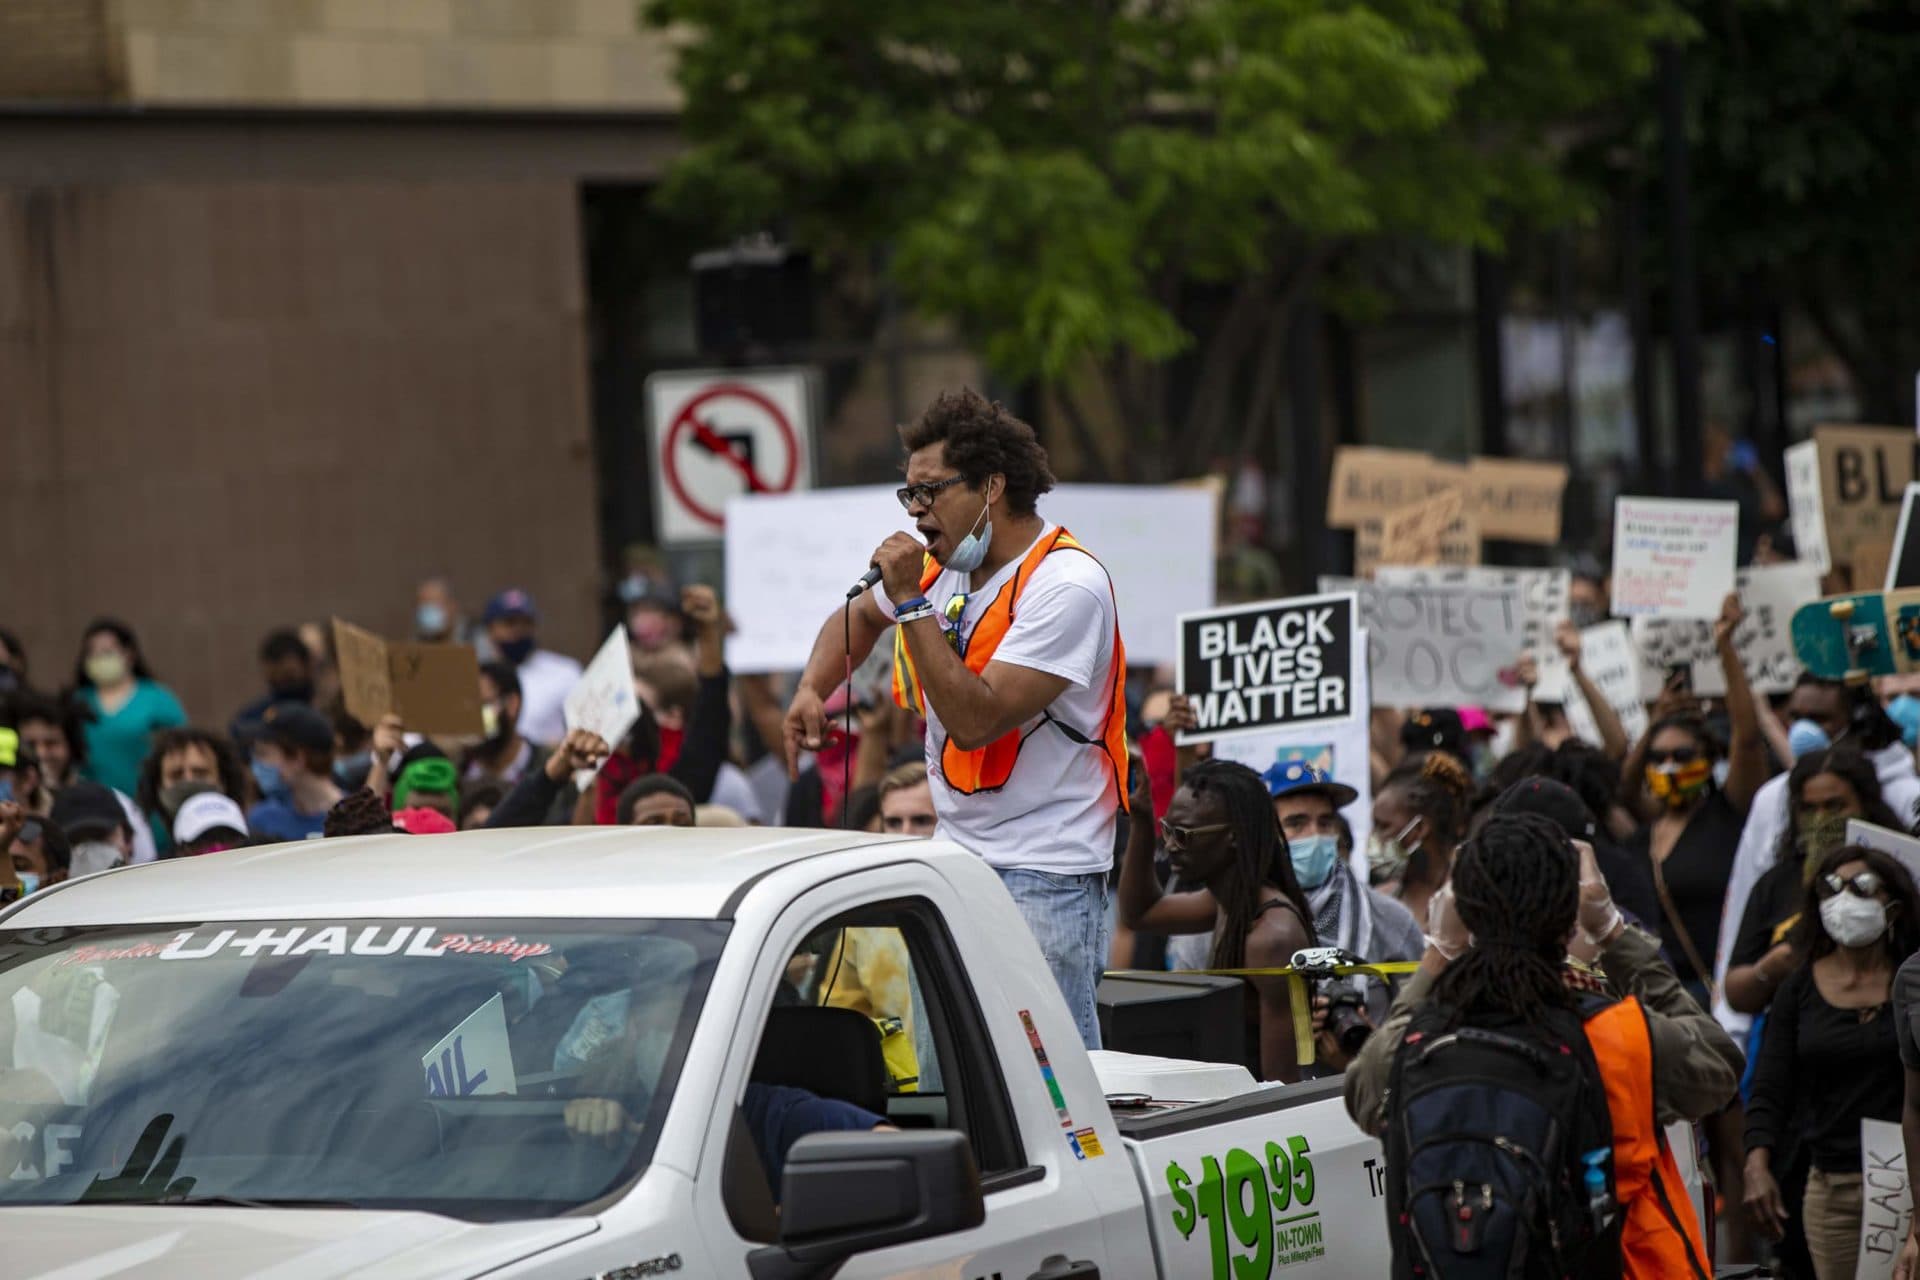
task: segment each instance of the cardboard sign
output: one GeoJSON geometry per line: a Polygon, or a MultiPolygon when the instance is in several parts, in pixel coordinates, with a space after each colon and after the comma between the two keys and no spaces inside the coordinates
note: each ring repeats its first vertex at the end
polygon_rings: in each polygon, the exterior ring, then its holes
{"type": "MultiPolygon", "coordinates": [[[[891,532],[913,529],[890,487],[877,485],[733,498],[726,512],[725,604],[737,630],[727,638],[727,662],[735,673],[798,670],[805,666],[820,628],[870,562],[874,551],[891,532]]],[[[1217,500],[1211,487],[1065,484],[1041,498],[1040,514],[1070,530],[1111,575],[1129,662],[1147,665],[1176,662],[1179,615],[1214,606],[1217,500]]]]}
{"type": "Polygon", "coordinates": [[[1910,1229],[1913,1203],[1910,1188],[1901,1123],[1864,1118],[1861,1122],[1861,1144],[1863,1180],[1861,1226],[1855,1280],[1888,1280],[1910,1229]]]}
{"type": "MultiPolygon", "coordinates": [[[[612,747],[618,748],[639,716],[639,702],[635,692],[628,634],[624,626],[615,626],[563,703],[564,722],[568,730],[583,729],[596,733],[612,747]]],[[[575,782],[583,788],[599,772],[599,763],[592,768],[576,771],[575,782]]]]}
{"type": "MultiPolygon", "coordinates": [[[[1804,669],[1792,647],[1790,629],[1792,615],[1800,606],[1819,597],[1819,572],[1811,565],[1793,561],[1785,564],[1749,567],[1736,573],[1736,589],[1745,616],[1733,636],[1750,684],[1756,693],[1783,694],[1790,692],[1804,669]]],[[[1703,697],[1723,697],[1726,687],[1711,623],[1694,619],[1633,618],[1633,637],[1643,659],[1641,693],[1649,702],[1657,697],[1669,671],[1675,666],[1688,665],[1693,691],[1703,697]]]]}
{"type": "Polygon", "coordinates": [[[1329,488],[1327,520],[1331,528],[1357,527],[1364,519],[1389,519],[1438,491],[1449,488],[1466,488],[1467,468],[1439,461],[1424,452],[1376,447],[1344,446],[1336,451],[1329,488]]]}
{"type": "Polygon", "coordinates": [[[1470,508],[1476,515],[1482,537],[1545,545],[1558,544],[1561,534],[1563,497],[1568,480],[1568,467],[1559,463],[1475,457],[1469,465],[1470,508]]]}
{"type": "Polygon", "coordinates": [[[1853,565],[1855,590],[1873,590],[1882,580],[1882,573],[1866,573],[1892,543],[1906,486],[1916,480],[1915,454],[1920,445],[1913,432],[1900,427],[1820,426],[1814,432],[1820,466],[1821,502],[1825,519],[1826,544],[1833,565],[1853,565]]]}
{"type": "Polygon", "coordinates": [[[1180,736],[1181,744],[1209,741],[1232,734],[1363,719],[1368,707],[1355,701],[1355,599],[1348,594],[1292,598],[1185,615],[1179,619],[1181,640],[1176,686],[1192,700],[1197,730],[1180,736]]]}
{"type": "MultiPolygon", "coordinates": [[[[1363,885],[1367,880],[1366,845],[1371,826],[1371,750],[1369,717],[1363,714],[1341,723],[1236,734],[1214,742],[1213,758],[1235,761],[1262,773],[1276,765],[1301,760],[1327,772],[1334,780],[1354,788],[1358,794],[1354,802],[1341,810],[1355,836],[1350,863],[1363,885]]],[[[1363,710],[1371,706],[1365,663],[1356,663],[1354,673],[1354,705],[1363,710]]],[[[1363,651],[1367,640],[1364,631],[1355,636],[1355,651],[1363,651]]]]}
{"type": "Polygon", "coordinates": [[[514,1094],[517,1085],[501,994],[496,993],[431,1048],[421,1059],[427,1096],[452,1098],[493,1094],[514,1094]]]}
{"type": "Polygon", "coordinates": [[[1370,689],[1377,704],[1407,708],[1471,705],[1498,711],[1519,711],[1525,704],[1525,692],[1513,682],[1512,670],[1524,649],[1523,607],[1518,587],[1483,587],[1464,583],[1392,585],[1322,577],[1321,591],[1355,592],[1361,627],[1368,635],[1370,689]]]}
{"type": "Polygon", "coordinates": [[[1820,474],[1820,460],[1817,442],[1810,440],[1789,447],[1784,454],[1788,503],[1797,559],[1815,565],[1823,576],[1833,568],[1827,541],[1820,474]]]}
{"type": "MultiPolygon", "coordinates": [[[[1626,622],[1612,621],[1584,629],[1581,633],[1581,664],[1584,672],[1615,712],[1629,741],[1639,741],[1649,726],[1649,717],[1641,686],[1642,662],[1626,622]]],[[[1597,723],[1590,706],[1561,663],[1561,700],[1571,728],[1583,740],[1597,745],[1601,740],[1597,723]]],[[[1547,702],[1544,680],[1534,693],[1537,701],[1547,702]]]]}
{"type": "Polygon", "coordinates": [[[1733,592],[1738,532],[1738,504],[1730,501],[1692,501],[1621,496],[1616,500],[1612,594],[1613,614],[1619,617],[1653,616],[1713,619],[1719,615],[1726,595],[1733,592]]]}
{"type": "Polygon", "coordinates": [[[1920,587],[1920,522],[1914,519],[1915,500],[1920,497],[1920,484],[1909,484],[1904,495],[1898,524],[1887,571],[1883,579],[1883,590],[1892,590],[1905,587],[1920,587]]]}
{"type": "MultiPolygon", "coordinates": [[[[1466,567],[1479,564],[1482,557],[1481,538],[1478,523],[1472,513],[1464,509],[1442,534],[1436,565],[1466,567]]],[[[1380,565],[1396,563],[1383,555],[1385,540],[1385,521],[1379,518],[1368,518],[1360,522],[1355,529],[1354,577],[1371,577],[1380,565]]]]}
{"type": "Polygon", "coordinates": [[[375,634],[334,617],[332,631],[345,704],[349,714],[370,728],[388,713],[400,715],[410,733],[456,737],[482,733],[477,660],[474,650],[467,645],[408,642],[389,643],[375,634]]]}
{"type": "Polygon", "coordinates": [[[1381,561],[1386,564],[1419,566],[1441,563],[1445,537],[1460,518],[1466,505],[1466,495],[1458,489],[1445,489],[1406,509],[1403,513],[1386,517],[1382,523],[1381,561]]]}

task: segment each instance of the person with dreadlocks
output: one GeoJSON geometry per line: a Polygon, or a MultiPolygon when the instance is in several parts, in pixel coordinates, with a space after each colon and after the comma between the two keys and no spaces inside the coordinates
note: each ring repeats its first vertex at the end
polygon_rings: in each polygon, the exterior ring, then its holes
{"type": "Polygon", "coordinates": [[[1425,921],[1432,896],[1447,880],[1455,845],[1465,836],[1474,782],[1464,763],[1448,751],[1435,749],[1408,759],[1392,771],[1375,794],[1367,854],[1374,884],[1397,898],[1417,920],[1425,921]]]}
{"type": "MultiPolygon", "coordinates": [[[[1176,879],[1205,886],[1188,892],[1165,892],[1153,871],[1152,785],[1146,770],[1136,770],[1131,812],[1143,816],[1131,824],[1118,892],[1120,921],[1135,931],[1165,934],[1213,933],[1210,967],[1218,969],[1285,967],[1296,950],[1317,945],[1309,908],[1297,878],[1263,778],[1242,764],[1209,759],[1188,770],[1159,824],[1176,879]]],[[[1300,1077],[1286,980],[1278,977],[1248,978],[1247,1065],[1261,1079],[1295,1082],[1300,1077]]]]}
{"type": "MultiPolygon", "coordinates": [[[[1402,1047],[1467,1027],[1554,1046],[1549,1074],[1580,1069],[1582,1039],[1598,1074],[1612,1131],[1612,1196],[1623,1219],[1617,1274],[1631,1277],[1710,1276],[1713,1271],[1662,1130],[1667,1123],[1710,1115],[1735,1094],[1741,1061],[1739,1049],[1713,1019],[1688,997],[1651,936],[1625,923],[1588,848],[1579,850],[1551,821],[1530,813],[1497,813],[1455,856],[1451,882],[1436,898],[1436,927],[1417,973],[1404,986],[1388,1019],[1366,1042],[1345,1079],[1348,1113],[1368,1134],[1387,1135],[1425,1095],[1387,1087],[1402,1047]],[[1599,948],[1599,976],[1566,964],[1566,949],[1576,929],[1599,948]]],[[[1496,1076],[1485,1091],[1520,1087],[1525,1071],[1496,1076]]],[[[1388,1228],[1400,1231],[1391,1208],[1388,1228]]],[[[1405,1257],[1396,1237],[1396,1261],[1405,1257]]]]}

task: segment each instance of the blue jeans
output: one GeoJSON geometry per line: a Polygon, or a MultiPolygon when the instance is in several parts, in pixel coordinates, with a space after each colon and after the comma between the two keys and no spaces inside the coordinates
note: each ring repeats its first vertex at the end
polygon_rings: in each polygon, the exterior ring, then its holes
{"type": "Polygon", "coordinates": [[[1107,889],[1105,873],[1066,875],[1027,869],[995,869],[1037,941],[1088,1050],[1101,1048],[1096,991],[1106,965],[1111,936],[1107,913],[1107,889]]]}

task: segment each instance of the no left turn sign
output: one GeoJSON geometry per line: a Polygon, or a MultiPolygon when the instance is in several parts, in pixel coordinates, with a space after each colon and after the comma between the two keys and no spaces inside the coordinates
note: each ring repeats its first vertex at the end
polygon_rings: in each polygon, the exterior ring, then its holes
{"type": "Polygon", "coordinates": [[[657,531],[661,544],[710,543],[722,538],[726,500],[744,493],[784,493],[812,487],[815,374],[804,369],[674,371],[651,375],[646,386],[657,531]]]}

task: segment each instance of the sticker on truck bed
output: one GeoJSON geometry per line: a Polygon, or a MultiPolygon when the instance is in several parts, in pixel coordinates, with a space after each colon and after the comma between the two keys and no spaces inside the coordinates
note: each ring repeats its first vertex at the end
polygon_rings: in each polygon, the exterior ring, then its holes
{"type": "Polygon", "coordinates": [[[1093,1128],[1076,1130],[1030,1011],[1024,1009],[1017,1012],[1036,1059],[1042,1078],[1055,1109],[1068,1146],[1078,1160],[1101,1157],[1106,1154],[1093,1128]]]}

